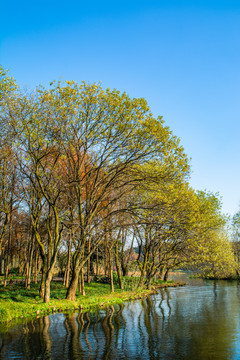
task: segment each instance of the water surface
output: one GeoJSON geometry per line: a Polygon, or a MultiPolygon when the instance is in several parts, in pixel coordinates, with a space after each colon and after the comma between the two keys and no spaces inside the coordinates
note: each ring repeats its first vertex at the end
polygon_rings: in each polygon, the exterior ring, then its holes
{"type": "Polygon", "coordinates": [[[175,288],[161,289],[158,294],[149,297],[143,300],[138,300],[90,313],[66,314],[56,314],[44,317],[21,325],[7,332],[0,335],[0,359],[49,359],[53,360],[98,359],[158,359],[175,360],[179,359],[200,360],[214,359],[219,360],[240,359],[240,286],[239,282],[191,280],[188,286],[175,288]]]}

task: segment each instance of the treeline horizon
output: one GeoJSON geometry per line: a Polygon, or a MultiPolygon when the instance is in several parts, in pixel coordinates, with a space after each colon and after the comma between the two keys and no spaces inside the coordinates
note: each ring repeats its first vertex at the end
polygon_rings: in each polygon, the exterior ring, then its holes
{"type": "Polygon", "coordinates": [[[154,118],[144,98],[131,98],[125,93],[109,89],[103,90],[100,85],[83,83],[79,85],[73,81],[51,83],[49,90],[41,86],[28,93],[22,91],[4,69],[0,67],[0,272],[4,273],[4,286],[7,285],[9,271],[14,268],[26,277],[25,286],[29,289],[32,274],[36,282],[41,273],[40,295],[47,304],[50,300],[50,284],[58,262],[64,270],[64,283],[66,287],[66,299],[75,300],[77,288],[84,294],[84,271],[90,281],[90,274],[103,266],[110,279],[111,291],[114,291],[113,270],[115,266],[120,289],[123,288],[122,276],[127,275],[130,268],[136,269],[140,275],[138,286],[150,286],[155,276],[166,280],[170,269],[195,266],[205,276],[232,276],[237,270],[234,254],[225,229],[227,219],[221,212],[221,200],[212,192],[195,190],[189,186],[190,171],[189,160],[179,140],[165,124],[161,116],[154,118]],[[136,257],[132,258],[132,249],[137,246],[138,250],[136,257]]]}

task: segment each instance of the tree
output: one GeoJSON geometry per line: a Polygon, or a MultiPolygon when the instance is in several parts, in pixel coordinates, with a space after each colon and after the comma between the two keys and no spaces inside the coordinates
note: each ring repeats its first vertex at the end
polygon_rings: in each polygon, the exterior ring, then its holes
{"type": "MultiPolygon", "coordinates": [[[[1,135],[0,172],[1,185],[0,194],[0,253],[4,244],[6,275],[9,253],[11,259],[16,244],[22,239],[21,246],[24,250],[25,260],[18,259],[19,268],[26,274],[26,288],[30,285],[31,272],[35,261],[35,282],[40,266],[42,271],[40,295],[48,303],[50,299],[50,285],[59,251],[63,254],[67,253],[65,284],[67,288],[67,299],[74,300],[78,284],[84,294],[84,282],[83,271],[87,268],[87,278],[89,282],[95,256],[98,269],[99,250],[105,261],[105,270],[113,281],[112,267],[115,261],[120,287],[123,288],[122,275],[127,274],[133,247],[138,244],[137,262],[141,273],[140,285],[150,285],[155,275],[167,279],[169,269],[194,263],[207,268],[226,239],[223,230],[225,219],[220,212],[220,202],[214,194],[194,191],[188,184],[189,170],[188,160],[178,140],[164,124],[161,117],[153,118],[145,99],[132,99],[125,93],[109,89],[103,90],[99,85],[83,83],[79,85],[72,81],[53,83],[48,90],[40,86],[31,93],[22,93],[13,81],[1,67],[0,72],[0,131],[1,135]],[[26,213],[26,222],[20,220],[17,226],[17,214],[21,218],[26,213]],[[125,251],[128,243],[131,250],[125,251]]],[[[215,262],[221,263],[220,256],[215,262]]],[[[111,291],[115,290],[111,281],[111,291]]]]}
{"type": "Polygon", "coordinates": [[[172,136],[168,128],[163,126],[162,120],[153,118],[144,99],[130,99],[125,93],[121,95],[117,90],[104,92],[99,86],[83,84],[82,91],[78,93],[77,85],[73,84],[75,90],[73,103],[75,107],[75,112],[78,116],[72,117],[69,127],[65,133],[66,143],[66,167],[69,187],[73,188],[73,203],[75,203],[75,218],[73,222],[78,226],[78,234],[73,242],[75,247],[75,252],[73,256],[73,272],[71,281],[67,294],[67,299],[74,299],[80,270],[95,250],[104,239],[96,235],[97,230],[100,226],[118,213],[128,211],[125,207],[120,204],[123,197],[135,190],[139,183],[146,181],[147,174],[139,165],[148,162],[150,158],[165,163],[166,177],[178,168],[178,172],[188,172],[188,167],[185,155],[182,148],[178,146],[178,139],[172,136]],[[95,240],[90,252],[86,256],[84,251],[86,243],[90,241],[95,240]]]}
{"type": "MultiPolygon", "coordinates": [[[[17,174],[16,161],[13,144],[13,134],[10,130],[11,116],[11,108],[10,104],[14,103],[17,90],[17,86],[14,80],[7,76],[7,72],[0,66],[0,135],[1,133],[0,142],[0,219],[0,273],[2,269],[2,262],[3,240],[8,230],[8,241],[6,242],[10,247],[11,239],[11,231],[12,215],[15,206],[19,198],[16,190],[17,178],[17,174]]],[[[8,248],[6,248],[5,255],[5,285],[6,283],[8,268],[8,248]]]]}

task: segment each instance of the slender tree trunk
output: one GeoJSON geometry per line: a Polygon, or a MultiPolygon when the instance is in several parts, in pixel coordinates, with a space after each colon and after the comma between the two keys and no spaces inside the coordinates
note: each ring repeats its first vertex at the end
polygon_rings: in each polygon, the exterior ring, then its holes
{"type": "Polygon", "coordinates": [[[4,287],[6,287],[7,283],[9,267],[9,255],[11,247],[12,231],[12,205],[11,203],[11,208],[9,224],[9,231],[8,244],[6,253],[5,258],[4,264],[5,270],[4,283],[4,287]]]}
{"type": "Polygon", "coordinates": [[[28,289],[28,284],[29,270],[29,262],[27,259],[26,268],[25,285],[25,288],[28,289]]]}
{"type": "Polygon", "coordinates": [[[144,284],[144,280],[146,271],[147,263],[147,256],[144,256],[144,260],[140,270],[141,273],[139,282],[138,287],[142,287],[144,284]]]}
{"type": "Polygon", "coordinates": [[[98,277],[99,273],[99,260],[98,247],[96,250],[96,274],[98,277]]]}
{"type": "Polygon", "coordinates": [[[8,276],[9,268],[9,257],[8,252],[6,252],[4,260],[4,287],[8,286],[7,285],[8,276]]]}
{"type": "Polygon", "coordinates": [[[31,280],[32,269],[33,257],[33,246],[32,246],[30,254],[29,268],[28,279],[27,287],[28,289],[30,288],[31,280]]]}
{"type": "Polygon", "coordinates": [[[78,285],[79,292],[81,295],[82,291],[82,287],[81,284],[82,286],[81,279],[81,271],[79,272],[78,285]]]}
{"type": "Polygon", "coordinates": [[[34,236],[32,233],[30,247],[30,252],[27,261],[27,268],[25,282],[25,287],[26,289],[30,289],[31,277],[32,264],[33,256],[33,240],[34,236]]]}
{"type": "Polygon", "coordinates": [[[118,251],[118,245],[116,242],[115,253],[115,258],[116,266],[118,277],[119,285],[120,289],[123,289],[123,285],[122,278],[121,270],[119,262],[118,251]]]}
{"type": "Polygon", "coordinates": [[[46,270],[46,266],[45,261],[43,258],[42,270],[42,274],[40,286],[39,292],[39,296],[43,299],[44,299],[45,293],[45,286],[46,270]]]}
{"type": "Polygon", "coordinates": [[[0,276],[2,273],[2,267],[3,263],[2,258],[2,247],[1,249],[2,244],[0,244],[0,276]]]}
{"type": "Polygon", "coordinates": [[[111,248],[107,251],[109,251],[109,268],[110,284],[110,290],[113,294],[114,291],[114,288],[113,273],[112,256],[112,248],[111,248]]]}
{"type": "Polygon", "coordinates": [[[34,272],[35,270],[34,277],[34,283],[37,284],[38,275],[39,263],[39,256],[36,248],[35,250],[35,261],[34,272]]]}
{"type": "MultiPolygon", "coordinates": [[[[24,261],[23,269],[22,274],[24,276],[26,276],[27,270],[27,261],[24,261]]],[[[24,257],[26,260],[27,256],[26,252],[25,251],[24,257]]]]}
{"type": "Polygon", "coordinates": [[[66,279],[67,267],[64,272],[63,282],[63,286],[67,287],[66,286],[66,279]]]}
{"type": "Polygon", "coordinates": [[[104,248],[105,250],[105,256],[104,258],[105,262],[104,273],[105,271],[105,276],[107,276],[108,269],[107,258],[108,258],[107,253],[107,239],[105,238],[104,248]]]}
{"type": "Polygon", "coordinates": [[[149,261],[149,250],[150,249],[146,248],[145,247],[144,252],[143,262],[140,267],[140,271],[141,273],[139,282],[138,286],[141,287],[144,285],[144,278],[146,273],[147,265],[149,261]]]}
{"type": "Polygon", "coordinates": [[[71,250],[71,239],[70,237],[68,244],[68,252],[67,267],[65,273],[66,274],[65,279],[65,285],[68,289],[69,284],[70,270],[71,250]]]}
{"type": "MultiPolygon", "coordinates": [[[[87,262],[87,282],[89,285],[90,281],[90,264],[91,258],[90,256],[87,262]]],[[[88,241],[88,254],[90,253],[91,245],[90,238],[88,241]]]]}
{"type": "Polygon", "coordinates": [[[85,290],[84,277],[84,273],[83,268],[81,268],[80,273],[81,288],[81,293],[84,297],[85,295],[85,290]]]}
{"type": "Polygon", "coordinates": [[[18,268],[18,275],[22,274],[21,273],[21,260],[20,256],[21,248],[19,248],[18,253],[18,265],[19,263],[18,268]]]}

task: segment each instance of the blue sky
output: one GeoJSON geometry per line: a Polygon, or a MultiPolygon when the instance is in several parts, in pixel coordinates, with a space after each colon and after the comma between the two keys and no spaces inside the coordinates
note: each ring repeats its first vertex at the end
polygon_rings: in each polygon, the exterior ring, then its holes
{"type": "Polygon", "coordinates": [[[146,98],[154,115],[162,115],[166,123],[181,140],[182,144],[191,160],[192,172],[191,185],[197,189],[205,189],[220,193],[223,201],[223,211],[232,214],[238,209],[240,201],[240,140],[240,90],[240,0],[201,0],[91,1],[36,1],[11,1],[1,0],[0,46],[0,64],[7,69],[22,87],[33,88],[40,83],[46,86],[54,79],[61,79],[92,82],[102,82],[102,86],[114,88],[125,91],[132,97],[142,97],[146,98]]]}

